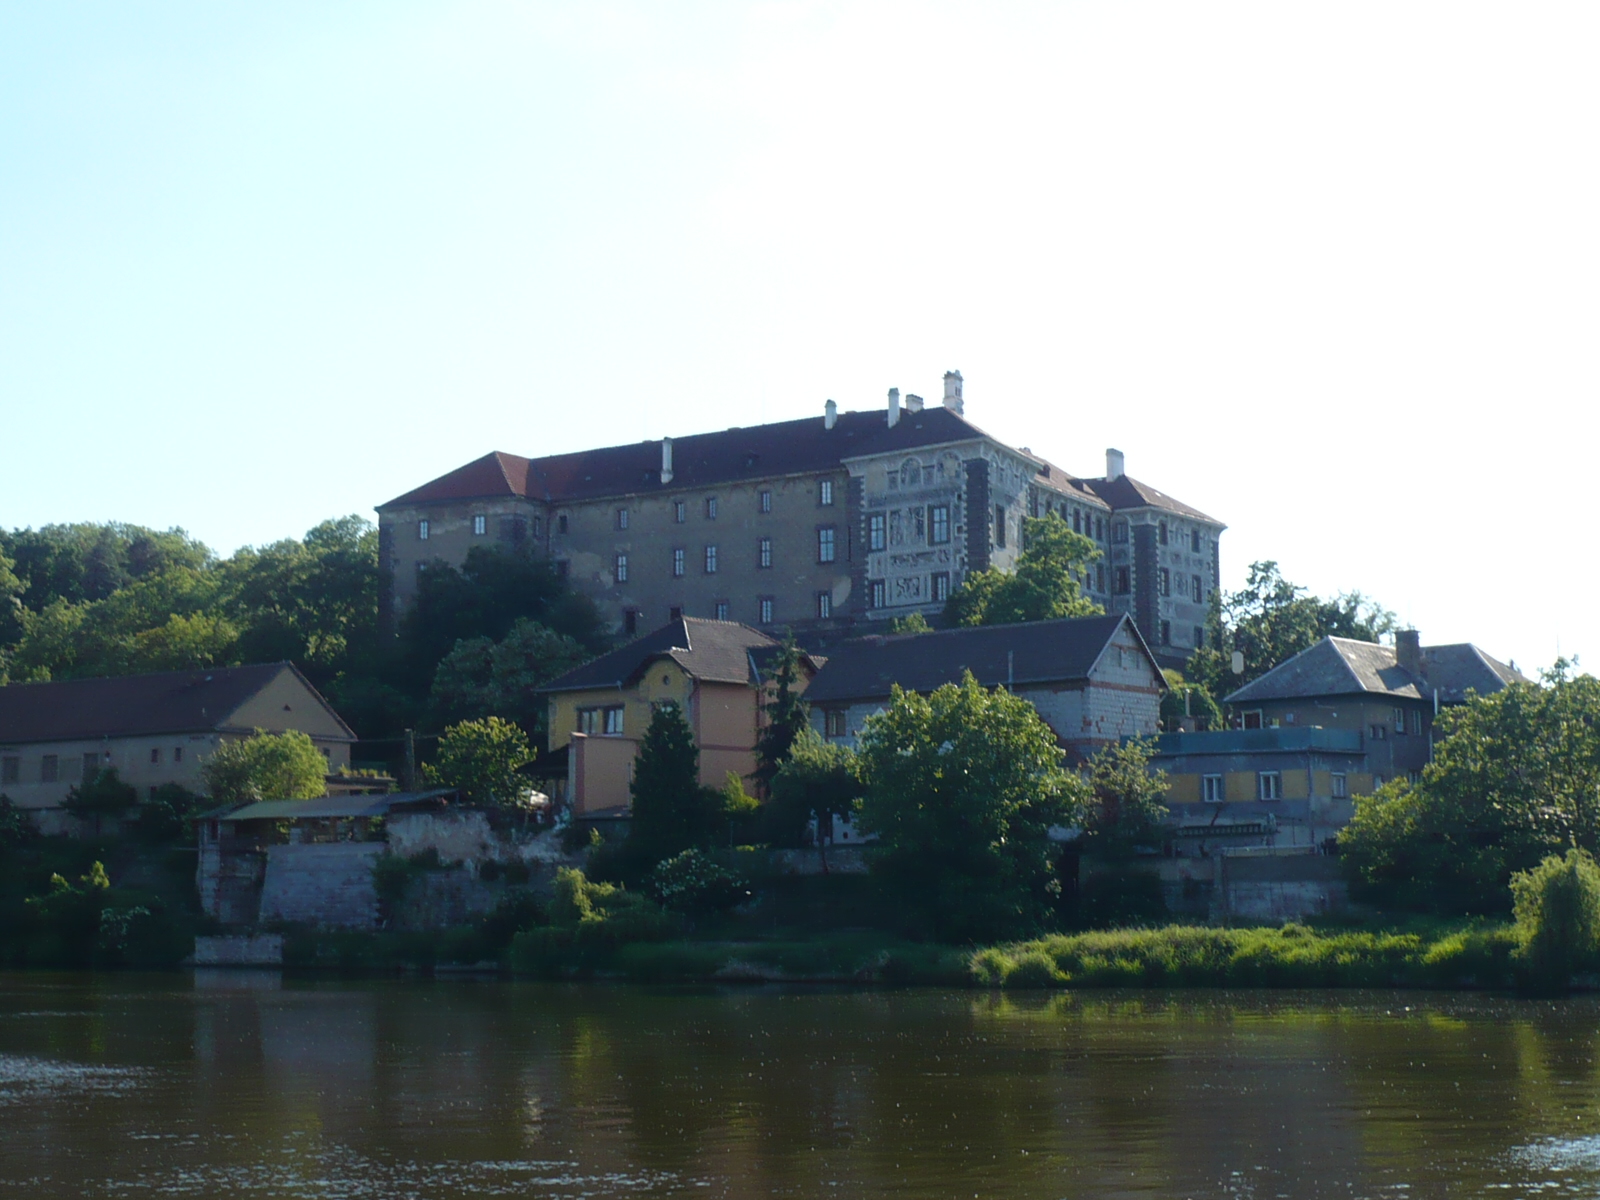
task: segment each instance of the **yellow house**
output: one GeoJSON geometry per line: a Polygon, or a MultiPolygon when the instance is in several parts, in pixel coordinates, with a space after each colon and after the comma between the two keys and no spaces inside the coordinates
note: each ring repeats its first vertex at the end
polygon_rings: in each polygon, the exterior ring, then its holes
{"type": "MultiPolygon", "coordinates": [[[[700,753],[700,781],[707,786],[720,786],[730,771],[744,777],[756,769],[755,746],[769,688],[762,682],[781,645],[769,635],[739,623],[680,617],[657,630],[552,681],[541,690],[548,695],[548,759],[556,763],[565,760],[565,803],[575,817],[623,816],[629,804],[633,762],[655,707],[671,700],[683,710],[700,753]]],[[[797,691],[807,684],[821,661],[802,654],[797,691]]]]}

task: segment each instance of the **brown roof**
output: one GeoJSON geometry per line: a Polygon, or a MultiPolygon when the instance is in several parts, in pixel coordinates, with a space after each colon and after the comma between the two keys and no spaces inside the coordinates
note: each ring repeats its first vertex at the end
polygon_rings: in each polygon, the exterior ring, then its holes
{"type": "Polygon", "coordinates": [[[884,411],[839,413],[834,429],[828,431],[821,416],[673,438],[673,481],[666,486],[660,483],[661,441],[654,440],[532,459],[496,452],[466,465],[382,505],[378,509],[431,502],[519,495],[552,503],[650,491],[690,492],[739,480],[836,470],[846,458],[925,447],[988,436],[942,406],[904,414],[894,428],[887,427],[884,411]]]}
{"type": "Polygon", "coordinates": [[[1149,507],[1159,508],[1219,526],[1224,524],[1208,515],[1124,474],[1115,480],[1093,479],[1085,481],[1090,488],[1115,510],[1149,507]]]}
{"type": "Polygon", "coordinates": [[[651,664],[665,658],[673,660],[692,677],[701,681],[757,684],[760,666],[779,643],[765,633],[740,623],[685,617],[672,622],[541,686],[540,692],[554,692],[614,688],[626,686],[651,664]]]}
{"type": "Polygon", "coordinates": [[[198,670],[20,684],[0,687],[0,743],[11,744],[226,730],[229,717],[283,672],[291,672],[355,741],[355,735],[292,664],[282,662],[198,670]]]}
{"type": "MultiPolygon", "coordinates": [[[[943,630],[920,634],[871,636],[840,643],[804,693],[809,703],[867,701],[889,697],[893,686],[924,694],[946,683],[957,683],[968,670],[983,687],[1085,682],[1104,651],[1124,623],[1150,656],[1131,619],[1125,615],[1105,616],[943,630]]],[[[1165,686],[1159,667],[1151,655],[1151,668],[1160,688],[1165,686]]]]}
{"type": "Polygon", "coordinates": [[[1469,690],[1485,696],[1516,682],[1528,682],[1520,673],[1468,643],[1421,647],[1420,672],[1414,673],[1399,665],[1395,647],[1350,639],[1326,637],[1225,698],[1231,704],[1357,694],[1376,694],[1411,699],[1430,699],[1436,689],[1443,704],[1464,702],[1469,690]]]}

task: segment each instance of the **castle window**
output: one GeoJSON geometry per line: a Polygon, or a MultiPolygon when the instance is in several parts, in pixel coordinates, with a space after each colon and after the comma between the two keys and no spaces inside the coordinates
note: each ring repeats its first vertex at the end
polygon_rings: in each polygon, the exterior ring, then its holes
{"type": "Polygon", "coordinates": [[[1081,510],[1074,509],[1072,514],[1073,528],[1074,532],[1082,533],[1083,524],[1083,515],[1081,510]]]}
{"type": "Polygon", "coordinates": [[[886,517],[882,514],[874,514],[869,517],[869,551],[882,551],[886,545],[886,517]]]}
{"type": "Polygon", "coordinates": [[[1106,591],[1105,578],[1105,568],[1103,564],[1097,564],[1095,567],[1095,582],[1096,590],[1102,593],[1106,591]]]}
{"type": "Polygon", "coordinates": [[[1117,594],[1126,595],[1131,592],[1131,581],[1129,568],[1125,566],[1116,567],[1115,582],[1115,590],[1117,594]]]}
{"type": "Polygon", "coordinates": [[[950,572],[937,572],[932,575],[931,581],[932,589],[932,599],[937,602],[943,602],[948,599],[950,590],[950,572]]]}
{"type": "Polygon", "coordinates": [[[628,557],[625,553],[615,555],[614,576],[616,583],[626,583],[628,578],[628,557]]]}
{"type": "Polygon", "coordinates": [[[705,546],[705,574],[711,574],[716,573],[718,568],[718,547],[714,544],[705,546]]]}
{"type": "Polygon", "coordinates": [[[714,618],[719,621],[725,621],[729,620],[729,602],[725,600],[721,600],[716,602],[714,606],[714,618]]]}
{"type": "Polygon", "coordinates": [[[816,592],[816,612],[819,619],[831,619],[831,593],[826,591],[816,592]]]}
{"type": "Polygon", "coordinates": [[[705,498],[705,515],[707,519],[716,519],[718,511],[718,498],[713,496],[705,498]]]}
{"type": "Polygon", "coordinates": [[[834,504],[834,488],[833,481],[828,479],[819,480],[818,501],[819,505],[830,506],[834,504]]]}
{"type": "Polygon", "coordinates": [[[769,490],[764,490],[759,493],[759,511],[763,513],[770,513],[772,510],[772,492],[769,490]]]}
{"type": "Polygon", "coordinates": [[[835,529],[831,527],[824,527],[817,530],[818,544],[818,563],[831,563],[835,561],[836,551],[835,529]]]}
{"type": "Polygon", "coordinates": [[[569,519],[567,514],[563,513],[558,515],[557,520],[557,533],[565,535],[568,531],[569,519]]]}
{"type": "Polygon", "coordinates": [[[629,528],[629,510],[625,508],[616,509],[616,529],[623,532],[629,528]]]}
{"type": "Polygon", "coordinates": [[[1204,630],[1203,626],[1196,625],[1193,629],[1193,648],[1200,649],[1204,647],[1204,630]]]}
{"type": "Polygon", "coordinates": [[[1200,531],[1194,529],[1191,533],[1191,549],[1192,553],[1199,554],[1202,550],[1202,539],[1200,531]]]}
{"type": "Polygon", "coordinates": [[[774,600],[770,597],[761,597],[758,602],[759,610],[759,623],[764,624],[771,624],[774,616],[774,600]]]}
{"type": "Polygon", "coordinates": [[[479,514],[473,516],[473,522],[472,527],[474,536],[482,536],[486,534],[487,530],[487,515],[479,514]]]}
{"type": "Polygon", "coordinates": [[[1159,594],[1164,597],[1171,595],[1171,580],[1169,568],[1161,568],[1159,574],[1159,594]]]}
{"type": "Polygon", "coordinates": [[[1192,587],[1192,596],[1194,600],[1199,601],[1204,599],[1202,579],[1200,575],[1193,575],[1191,579],[1192,587]]]}
{"type": "Polygon", "coordinates": [[[430,522],[426,519],[418,521],[418,540],[423,541],[429,540],[430,532],[430,522]]]}
{"type": "Polygon", "coordinates": [[[639,614],[637,610],[631,608],[624,611],[624,631],[625,635],[632,636],[637,633],[639,614]]]}
{"type": "Polygon", "coordinates": [[[1161,620],[1159,624],[1159,642],[1163,645],[1171,645],[1171,622],[1168,620],[1161,620]]]}
{"type": "Polygon", "coordinates": [[[1004,506],[996,506],[995,513],[995,544],[997,548],[1006,548],[1006,510],[1004,506]]]}
{"type": "Polygon", "coordinates": [[[882,580],[874,580],[871,584],[871,608],[880,609],[886,606],[886,583],[882,580]]]}
{"type": "Polygon", "coordinates": [[[1113,523],[1113,537],[1112,539],[1115,544],[1125,544],[1128,540],[1128,529],[1126,521],[1119,520],[1113,523]]]}
{"type": "Polygon", "coordinates": [[[686,503],[680,499],[674,502],[674,516],[676,523],[686,523],[686,503]]]}
{"type": "Polygon", "coordinates": [[[758,544],[758,559],[759,567],[763,569],[772,568],[772,542],[770,537],[761,537],[758,544]]]}
{"type": "Polygon", "coordinates": [[[1158,522],[1158,542],[1162,545],[1167,545],[1169,541],[1167,522],[1163,521],[1158,522]]]}
{"type": "Polygon", "coordinates": [[[942,544],[950,542],[950,508],[945,505],[937,505],[930,508],[929,526],[930,530],[930,543],[935,544],[942,544]]]}
{"type": "Polygon", "coordinates": [[[672,575],[675,577],[683,577],[685,573],[685,563],[686,553],[684,549],[680,548],[675,548],[672,552],[672,575]]]}

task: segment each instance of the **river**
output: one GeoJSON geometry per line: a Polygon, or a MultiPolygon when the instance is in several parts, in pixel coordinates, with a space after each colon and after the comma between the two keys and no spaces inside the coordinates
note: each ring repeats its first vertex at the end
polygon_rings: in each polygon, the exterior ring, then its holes
{"type": "Polygon", "coordinates": [[[695,990],[483,982],[281,980],[276,974],[199,973],[166,975],[0,974],[0,1196],[389,1198],[526,1197],[1267,1197],[1600,1196],[1600,1000],[1535,1002],[1462,993],[1083,992],[1021,998],[948,991],[695,990]]]}

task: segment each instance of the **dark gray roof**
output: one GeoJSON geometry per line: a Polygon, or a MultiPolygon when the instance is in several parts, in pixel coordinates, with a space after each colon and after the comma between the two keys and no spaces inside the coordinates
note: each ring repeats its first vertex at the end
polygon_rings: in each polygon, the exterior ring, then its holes
{"type": "Polygon", "coordinates": [[[967,670],[986,688],[1008,684],[1021,686],[1085,681],[1118,629],[1126,623],[1160,680],[1161,672],[1129,617],[1119,615],[965,628],[918,634],[872,636],[840,643],[804,693],[810,704],[872,700],[888,697],[895,683],[909,691],[927,693],[946,683],[958,682],[967,670]]]}
{"type": "Polygon", "coordinates": [[[453,789],[441,788],[421,792],[335,796],[312,799],[269,800],[252,803],[228,812],[213,814],[223,821],[330,819],[340,819],[383,816],[398,809],[440,807],[456,793],[453,789]]]}
{"type": "Polygon", "coordinates": [[[291,672],[355,741],[354,733],[291,663],[282,662],[173,672],[16,684],[0,687],[0,744],[216,731],[225,728],[227,719],[284,671],[291,672]]]}
{"type": "Polygon", "coordinates": [[[1102,478],[1083,481],[1115,511],[1145,507],[1155,507],[1225,528],[1222,522],[1127,475],[1112,480],[1102,478]]]}
{"type": "Polygon", "coordinates": [[[1520,673],[1468,643],[1421,647],[1420,670],[1415,673],[1399,665],[1395,647],[1328,636],[1225,698],[1232,704],[1344,695],[1374,694],[1413,699],[1431,699],[1436,689],[1442,703],[1461,703],[1470,690],[1486,696],[1514,682],[1528,682],[1520,673]]]}
{"type": "Polygon", "coordinates": [[[625,686],[651,663],[667,657],[678,664],[693,678],[710,682],[756,683],[759,662],[780,644],[763,632],[739,623],[695,618],[680,618],[622,647],[570,671],[538,689],[544,693],[625,686]]]}

